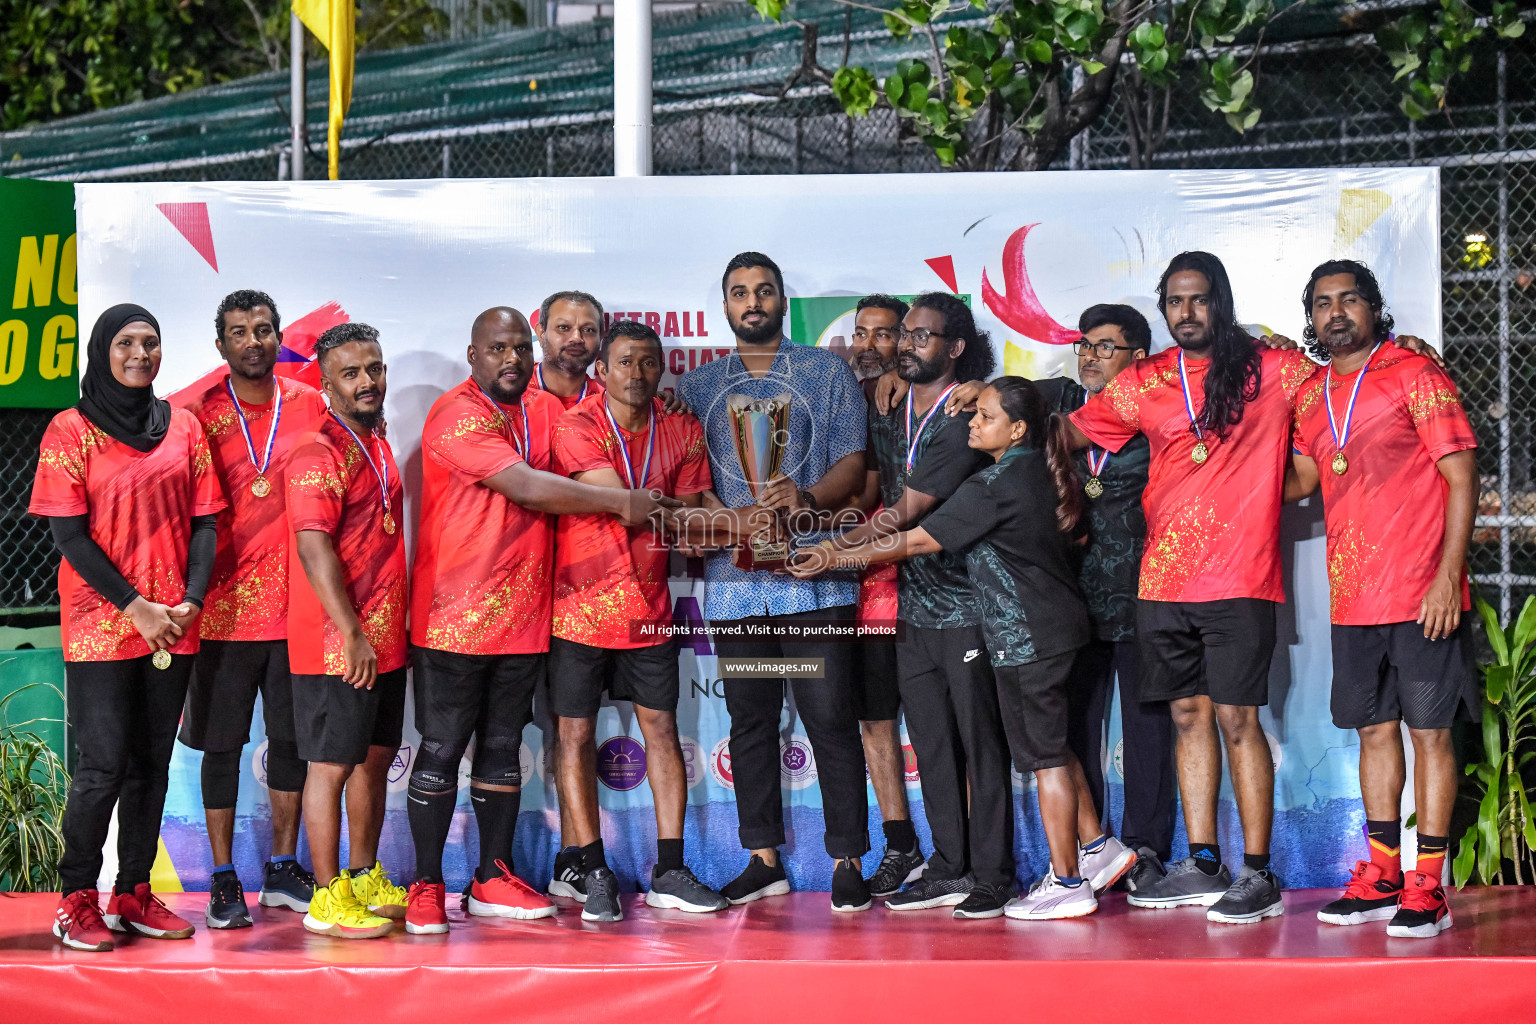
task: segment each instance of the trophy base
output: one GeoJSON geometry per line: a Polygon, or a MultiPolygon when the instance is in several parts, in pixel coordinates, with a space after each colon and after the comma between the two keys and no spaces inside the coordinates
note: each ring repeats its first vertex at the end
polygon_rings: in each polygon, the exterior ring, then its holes
{"type": "Polygon", "coordinates": [[[790,553],[789,543],[783,542],[754,541],[749,543],[738,545],[733,558],[733,564],[744,572],[781,570],[787,567],[790,553]]]}

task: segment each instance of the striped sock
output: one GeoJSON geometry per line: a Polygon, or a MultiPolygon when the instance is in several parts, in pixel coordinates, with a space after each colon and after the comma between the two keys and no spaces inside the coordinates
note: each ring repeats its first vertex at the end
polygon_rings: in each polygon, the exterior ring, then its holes
{"type": "Polygon", "coordinates": [[[1367,820],[1366,829],[1371,861],[1381,869],[1384,878],[1393,882],[1400,882],[1402,873],[1401,862],[1401,851],[1400,824],[1397,820],[1387,821],[1377,821],[1367,820]]]}
{"type": "Polygon", "coordinates": [[[1420,834],[1417,838],[1417,857],[1416,870],[1429,876],[1439,882],[1442,878],[1449,840],[1449,836],[1431,836],[1420,834]]]}

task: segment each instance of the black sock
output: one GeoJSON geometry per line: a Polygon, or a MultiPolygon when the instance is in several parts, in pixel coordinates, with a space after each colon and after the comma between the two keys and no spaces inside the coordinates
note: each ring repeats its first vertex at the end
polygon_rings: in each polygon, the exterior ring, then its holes
{"type": "Polygon", "coordinates": [[[1270,865],[1270,857],[1269,853],[1253,853],[1245,852],[1244,857],[1244,865],[1255,871],[1263,871],[1269,869],[1270,865]]]}
{"type": "MultiPolygon", "coordinates": [[[[452,822],[457,796],[456,790],[425,792],[414,787],[408,787],[408,820],[415,850],[416,878],[433,884],[442,883],[442,856],[452,822]]],[[[358,869],[353,869],[351,874],[358,875],[358,869]]]]}
{"type": "Polygon", "coordinates": [[[603,841],[599,839],[594,842],[580,848],[583,873],[589,873],[598,869],[607,867],[604,850],[603,841]]]}
{"type": "Polygon", "coordinates": [[[656,867],[656,874],[660,875],[672,870],[684,868],[684,839],[657,839],[658,857],[656,867]]]}
{"type": "Polygon", "coordinates": [[[909,853],[917,851],[918,842],[913,824],[910,819],[894,819],[884,822],[882,826],[888,848],[900,852],[909,853]]]}
{"type": "Polygon", "coordinates": [[[499,859],[511,870],[513,862],[512,847],[521,793],[517,791],[508,792],[471,788],[471,800],[475,813],[480,845],[480,859],[475,878],[483,883],[500,876],[501,871],[496,863],[499,859]]]}
{"type": "Polygon", "coordinates": [[[1219,844],[1189,843],[1190,856],[1194,859],[1197,866],[1208,875],[1215,875],[1219,874],[1222,864],[1219,844]]]}

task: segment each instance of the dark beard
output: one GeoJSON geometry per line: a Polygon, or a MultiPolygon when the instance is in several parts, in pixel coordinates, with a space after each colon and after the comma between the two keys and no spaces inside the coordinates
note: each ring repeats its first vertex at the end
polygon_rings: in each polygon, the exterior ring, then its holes
{"type": "Polygon", "coordinates": [[[254,371],[249,370],[240,364],[230,364],[230,372],[244,379],[252,381],[261,381],[272,375],[275,365],[275,361],[266,365],[262,369],[254,371]]]}
{"type": "Polygon", "coordinates": [[[925,384],[936,380],[943,375],[944,369],[941,359],[937,358],[931,361],[926,361],[914,355],[908,360],[898,359],[898,376],[903,380],[913,384],[925,384]]]}
{"type": "Polygon", "coordinates": [[[782,333],[783,315],[782,310],[778,315],[767,319],[757,328],[748,328],[744,322],[728,317],[728,323],[737,339],[742,342],[750,344],[761,344],[772,340],[782,333]]]}
{"type": "Polygon", "coordinates": [[[596,353],[584,360],[578,360],[567,355],[562,351],[549,360],[554,367],[567,374],[580,377],[586,375],[588,368],[595,359],[596,353]]]}
{"type": "Polygon", "coordinates": [[[524,394],[531,379],[527,377],[521,378],[517,385],[510,387],[503,385],[498,375],[485,389],[490,396],[496,401],[505,404],[516,404],[524,394]]]}
{"type": "Polygon", "coordinates": [[[383,417],[382,407],[377,411],[365,413],[355,408],[348,415],[360,425],[371,431],[377,428],[383,417]]]}
{"type": "Polygon", "coordinates": [[[877,358],[868,362],[856,356],[853,367],[857,381],[861,381],[881,376],[895,367],[896,360],[884,361],[878,359],[878,353],[877,358]]]}

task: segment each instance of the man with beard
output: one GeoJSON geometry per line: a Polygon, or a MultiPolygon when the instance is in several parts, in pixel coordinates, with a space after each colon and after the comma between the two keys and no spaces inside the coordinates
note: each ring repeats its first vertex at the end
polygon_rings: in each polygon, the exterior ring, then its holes
{"type": "MultiPolygon", "coordinates": [[[[899,690],[921,778],[925,812],[933,835],[934,851],[920,877],[886,902],[893,911],[953,907],[957,918],[997,918],[1014,894],[1013,805],[1008,766],[1009,755],[992,667],[982,635],[979,601],[970,582],[963,553],[939,552],[902,561],[899,576],[899,607],[907,634],[895,647],[899,690]]],[[[969,445],[971,414],[944,416],[944,404],[959,383],[987,380],[995,365],[989,337],[977,328],[968,305],[954,295],[930,292],[915,299],[900,328],[896,370],[910,386],[905,402],[886,415],[869,411],[869,450],[878,469],[883,512],[831,542],[835,549],[849,548],[918,527],[925,516],[991,460],[969,445]]]]}
{"type": "MultiPolygon", "coordinates": [[[[902,701],[897,681],[896,648],[893,641],[868,639],[854,645],[854,677],[865,760],[881,814],[887,849],[868,882],[872,896],[888,896],[919,876],[925,861],[911,820],[906,790],[905,761],[897,720],[902,701]]],[[[862,298],[857,304],[849,364],[865,389],[873,412],[873,388],[881,375],[896,368],[898,336],[910,306],[899,298],[877,293],[862,298]]],[[[858,623],[893,623],[898,619],[897,565],[887,563],[872,565],[861,572],[857,617],[858,623]]],[[[881,505],[880,468],[872,450],[866,452],[866,483],[859,507],[868,514],[881,505]]]]}
{"type": "Polygon", "coordinates": [[[537,330],[542,356],[529,387],[545,391],[560,400],[563,410],[569,410],[591,394],[603,392],[603,383],[587,374],[597,355],[603,332],[602,327],[604,312],[601,303],[591,294],[576,289],[555,292],[546,298],[540,306],[537,330]]]}
{"type": "Polygon", "coordinates": [[[1140,699],[1170,702],[1176,733],[1176,758],[1191,857],[1170,867],[1165,877],[1129,896],[1130,905],[1146,908],[1204,905],[1210,921],[1248,924],[1283,913],[1280,882],[1271,869],[1269,853],[1274,801],[1274,767],[1257,710],[1268,702],[1268,672],[1276,634],[1276,605],[1284,599],[1279,552],[1279,517],[1295,396],[1316,367],[1302,352],[1264,347],[1239,327],[1225,267],[1209,252],[1186,252],[1173,259],[1159,282],[1159,303],[1177,346],[1125,369],[1070,417],[1079,444],[1118,453],[1140,432],[1147,436],[1152,454],[1144,505],[1148,527],[1140,574],[1136,633],[1141,652],[1140,699]],[[1235,881],[1221,861],[1216,825],[1224,740],[1242,825],[1245,859],[1235,881]]]}
{"type": "Polygon", "coordinates": [[[204,426],[215,470],[230,504],[220,516],[216,559],[200,625],[201,641],[181,723],[180,740],[202,753],[201,780],[208,837],[214,865],[205,920],[211,929],[249,927],[252,923],[233,861],[232,847],[242,750],[248,740],[257,692],[261,693],[267,742],[266,781],[273,839],[259,899],[261,905],[307,912],[315,880],[296,860],[300,804],[307,768],[297,754],[287,635],[289,549],[284,478],[295,446],[326,412],[320,392],[299,381],[274,375],[281,338],[279,313],[272,299],[261,291],[241,290],[224,297],[215,314],[215,345],[230,371],[185,404],[204,426]]]}
{"type": "Polygon", "coordinates": [[[303,795],[303,814],[317,882],[304,922],[306,930],[341,938],[374,938],[387,934],[404,911],[404,891],[392,883],[377,860],[388,774],[402,737],[405,698],[407,569],[402,526],[404,492],[390,446],[379,432],[387,384],[385,364],[376,329],[353,321],[326,330],[314,349],[330,409],[291,457],[287,480],[287,513],[295,547],[290,553],[288,624],[297,751],[310,764],[303,795]],[[339,860],[342,791],[347,791],[350,870],[341,870],[339,860]]]}
{"type": "Polygon", "coordinates": [[[1474,435],[1452,380],[1432,360],[1398,347],[1376,277],[1356,261],[1335,260],[1316,267],[1303,294],[1308,348],[1328,369],[1312,378],[1298,395],[1295,467],[1285,495],[1290,500],[1323,488],[1331,598],[1334,725],[1358,731],[1369,859],[1359,861],[1343,896],[1319,910],[1319,920],[1343,926],[1387,919],[1389,936],[1431,938],[1453,923],[1441,882],[1459,776],[1449,728],[1460,710],[1476,708],[1478,699],[1464,614],[1470,607],[1465,561],[1478,491],[1474,435]],[[1406,777],[1401,725],[1406,724],[1415,754],[1417,865],[1405,878],[1400,862],[1400,805],[1406,777]]]}
{"type": "Polygon", "coordinates": [[[472,735],[476,738],[469,793],[479,831],[480,859],[464,904],[469,915],[526,919],[554,915],[556,907],[512,873],[512,849],[522,781],[519,760],[522,733],[531,716],[534,687],[543,676],[551,631],[554,514],[584,513],[616,516],[626,526],[642,526],[653,512],[676,503],[654,499],[644,490],[615,489],[576,482],[551,471],[555,427],[564,410],[557,398],[529,386],[534,374],[532,331],[520,311],[502,306],[484,311],[473,323],[467,355],[471,376],[436,400],[423,429],[423,493],[411,621],[415,674],[415,722],[423,741],[408,784],[408,812],[416,856],[416,878],[409,891],[406,930],[415,935],[447,932],[442,856],[457,801],[459,765],[472,735]]]}
{"type": "MultiPolygon", "coordinates": [[[[676,719],[679,690],[677,642],[636,631],[638,626],[669,627],[672,620],[668,577],[669,545],[661,533],[645,528],[629,529],[609,515],[565,515],[560,518],[556,548],[553,627],[550,642],[550,701],[560,732],[557,774],[562,809],[568,807],[583,864],[584,921],[621,921],[618,880],[607,865],[598,821],[595,723],[604,689],[631,703],[645,740],[646,776],[653,792],[657,829],[657,858],[646,899],[648,906],[702,913],[726,909],[728,902],[700,882],[685,865],[683,833],[688,787],[676,719]]],[[[657,391],[663,370],[662,343],[653,329],[633,321],[617,321],[606,332],[598,362],[609,387],[564,416],[556,435],[557,470],[582,482],[608,488],[650,487],[696,509],[711,484],[702,428],[692,415],[665,416],[657,391]]]]}
{"type": "MultiPolygon", "coordinates": [[[[687,542],[709,546],[746,541],[758,529],[762,511],[773,510],[799,532],[813,530],[827,517],[822,510],[843,508],[861,487],[864,467],[866,399],[846,363],[829,350],[794,344],[782,334],[786,305],[782,274],[774,262],[762,253],[744,252],[731,259],[722,276],[723,306],[736,340],[736,350],[681,377],[677,394],[703,422],[715,489],[692,520],[678,523],[687,542]],[[761,402],[789,395],[789,422],[781,473],[754,495],[739,464],[728,400],[737,395],[761,402]]],[[[851,644],[833,639],[784,644],[781,636],[808,621],[853,624],[858,585],[850,573],[803,581],[769,570],[744,570],[733,563],[732,552],[721,550],[706,560],[706,618],[726,632],[716,638],[716,651],[725,658],[822,658],[825,677],[792,679],[796,708],[814,749],[825,817],[825,848],[834,861],[831,902],[835,911],[859,911],[872,905],[858,859],[868,851],[866,782],[858,726],[851,644]],[[748,640],[749,628],[766,631],[764,638],[748,640]]],[[[777,848],[785,842],[779,725],[785,698],[785,679],[725,679],[724,683],[741,844],[753,854],[746,869],[721,892],[733,905],[790,892],[777,848]]],[[[822,534],[806,532],[812,544],[822,534]]]]}

